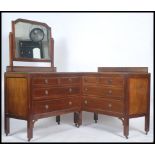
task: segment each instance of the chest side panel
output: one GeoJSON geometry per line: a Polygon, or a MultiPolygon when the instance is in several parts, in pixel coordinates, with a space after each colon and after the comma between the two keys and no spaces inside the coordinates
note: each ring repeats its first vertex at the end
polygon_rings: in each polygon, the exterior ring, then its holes
{"type": "Polygon", "coordinates": [[[130,78],[129,81],[129,114],[142,114],[147,112],[148,102],[148,87],[149,83],[148,78],[130,78]]]}
{"type": "Polygon", "coordinates": [[[25,78],[17,77],[19,78],[15,77],[8,77],[6,80],[6,93],[8,112],[10,114],[21,117],[26,118],[28,109],[28,96],[27,83],[27,79],[25,78]]]}

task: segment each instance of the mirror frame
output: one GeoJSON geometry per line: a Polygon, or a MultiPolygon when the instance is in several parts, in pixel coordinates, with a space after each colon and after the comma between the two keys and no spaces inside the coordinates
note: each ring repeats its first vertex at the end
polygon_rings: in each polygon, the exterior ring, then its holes
{"type": "Polygon", "coordinates": [[[10,61],[12,61],[10,64],[13,64],[13,61],[20,61],[31,62],[51,62],[51,67],[55,66],[54,65],[54,41],[52,37],[51,31],[51,27],[50,27],[45,23],[35,21],[24,19],[19,18],[19,19],[12,21],[12,34],[11,32],[9,36],[10,46],[10,61]],[[19,22],[29,23],[32,24],[41,25],[45,27],[49,30],[50,34],[49,49],[49,54],[50,58],[48,59],[31,58],[16,58],[15,55],[16,50],[15,35],[15,24],[19,22]]]}

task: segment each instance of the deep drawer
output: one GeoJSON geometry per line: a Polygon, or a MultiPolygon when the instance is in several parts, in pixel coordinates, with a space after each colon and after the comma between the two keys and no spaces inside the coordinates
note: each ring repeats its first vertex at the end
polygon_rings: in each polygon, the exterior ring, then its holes
{"type": "Polygon", "coordinates": [[[106,99],[104,99],[92,97],[83,97],[82,102],[82,106],[84,110],[90,109],[97,110],[106,111],[108,112],[123,113],[124,109],[124,107],[123,100],[106,99]]]}
{"type": "Polygon", "coordinates": [[[35,100],[51,99],[54,98],[61,98],[73,95],[79,95],[80,93],[80,87],[76,86],[74,87],[60,87],[44,88],[33,88],[32,93],[32,99],[35,100]]]}
{"type": "Polygon", "coordinates": [[[33,114],[38,114],[47,113],[49,112],[62,110],[76,108],[80,108],[80,104],[81,106],[79,98],[75,97],[75,98],[58,99],[56,99],[49,101],[37,101],[33,102],[32,106],[33,112],[33,114]]]}

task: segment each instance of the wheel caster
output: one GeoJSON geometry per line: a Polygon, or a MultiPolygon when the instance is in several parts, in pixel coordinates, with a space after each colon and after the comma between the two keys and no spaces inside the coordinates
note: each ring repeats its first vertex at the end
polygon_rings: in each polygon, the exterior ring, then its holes
{"type": "Polygon", "coordinates": [[[97,123],[97,120],[95,120],[95,123],[97,123]]]}
{"type": "Polygon", "coordinates": [[[147,135],[148,133],[149,132],[144,133],[147,135]]]}
{"type": "Polygon", "coordinates": [[[127,140],[128,138],[128,136],[124,136],[126,137],[127,140]]]}

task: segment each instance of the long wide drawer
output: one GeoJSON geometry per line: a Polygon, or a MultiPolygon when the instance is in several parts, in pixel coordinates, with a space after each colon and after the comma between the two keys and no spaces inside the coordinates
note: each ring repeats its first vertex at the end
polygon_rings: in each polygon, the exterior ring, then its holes
{"type": "Polygon", "coordinates": [[[123,90],[125,89],[121,88],[109,87],[93,86],[84,85],[82,90],[84,95],[92,95],[108,98],[121,98],[124,96],[124,92],[123,90]]]}
{"type": "Polygon", "coordinates": [[[124,107],[123,100],[106,99],[92,97],[84,96],[82,99],[82,105],[83,109],[87,111],[88,108],[88,110],[90,109],[103,111],[110,112],[119,113],[123,113],[124,109],[124,107]]]}
{"type": "Polygon", "coordinates": [[[35,100],[51,99],[56,98],[61,98],[74,95],[79,95],[80,93],[80,87],[76,86],[72,87],[73,86],[69,87],[59,87],[43,88],[33,88],[32,93],[32,99],[35,100]]]}
{"type": "Polygon", "coordinates": [[[89,76],[84,76],[83,79],[83,83],[86,84],[100,84],[104,85],[111,86],[123,87],[124,85],[124,78],[122,77],[99,77],[101,76],[97,77],[96,76],[92,77],[94,76],[90,77],[91,76],[87,77],[89,76]]]}
{"type": "Polygon", "coordinates": [[[73,98],[57,99],[56,99],[49,101],[34,101],[32,105],[32,109],[34,110],[32,110],[34,114],[39,114],[46,113],[54,111],[69,109],[75,108],[80,109],[81,107],[81,103],[79,99],[79,97],[75,97],[73,98]]]}
{"type": "Polygon", "coordinates": [[[32,78],[32,85],[36,86],[40,85],[44,86],[55,85],[53,86],[63,85],[78,84],[80,84],[80,77],[48,77],[44,76],[46,77],[38,77],[32,78]]]}

